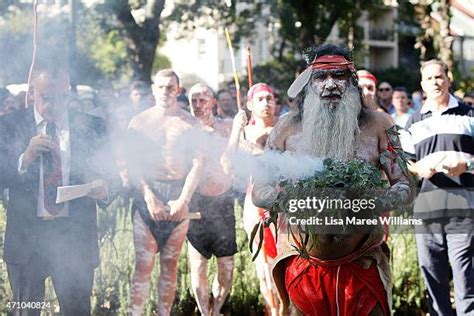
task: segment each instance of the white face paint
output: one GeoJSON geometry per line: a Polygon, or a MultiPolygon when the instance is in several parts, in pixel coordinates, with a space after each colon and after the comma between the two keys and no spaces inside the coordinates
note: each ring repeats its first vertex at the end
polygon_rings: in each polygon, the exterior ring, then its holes
{"type": "Polygon", "coordinates": [[[347,89],[350,83],[350,72],[347,70],[318,70],[313,72],[311,79],[311,86],[314,90],[321,100],[322,104],[328,106],[333,107],[337,106],[340,102],[344,93],[347,89]]]}
{"type": "Polygon", "coordinates": [[[371,97],[371,98],[375,97],[376,91],[376,86],[375,82],[367,78],[359,78],[359,86],[362,88],[364,97],[367,96],[371,97]]]}
{"type": "Polygon", "coordinates": [[[207,118],[213,115],[212,110],[215,104],[215,99],[206,91],[190,91],[191,101],[191,110],[194,117],[201,118],[207,118]]]}

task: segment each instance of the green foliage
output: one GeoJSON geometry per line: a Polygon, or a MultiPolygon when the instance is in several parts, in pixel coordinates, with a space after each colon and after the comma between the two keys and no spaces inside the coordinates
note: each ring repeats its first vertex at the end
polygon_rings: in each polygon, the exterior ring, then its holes
{"type": "Polygon", "coordinates": [[[10,6],[17,5],[18,5],[18,0],[2,0],[0,3],[0,17],[1,17],[7,14],[8,11],[9,13],[10,7],[10,6]]]}
{"type": "MultiPolygon", "coordinates": [[[[106,78],[112,80],[128,81],[131,77],[130,57],[127,53],[126,45],[123,38],[118,30],[110,27],[102,22],[102,13],[98,10],[87,9],[82,8],[82,13],[79,19],[78,28],[78,49],[89,57],[90,62],[100,73],[98,79],[106,78]]],[[[112,16],[109,20],[113,20],[112,16]]]]}
{"type": "Polygon", "coordinates": [[[307,1],[269,0],[257,1],[230,0],[221,2],[212,0],[198,1],[191,1],[181,0],[176,2],[175,8],[168,20],[178,22],[183,34],[191,34],[197,26],[216,29],[232,26],[234,44],[239,44],[241,37],[252,38],[257,28],[262,27],[274,29],[278,39],[275,48],[275,57],[279,59],[283,56],[286,47],[290,53],[297,53],[310,44],[323,44],[336,22],[341,21],[341,30],[343,35],[348,33],[349,29],[357,29],[356,22],[363,10],[373,11],[383,4],[382,0],[366,1],[353,0],[333,1],[329,0],[307,1]]]}
{"type": "MultiPolygon", "coordinates": [[[[7,305],[6,303],[12,299],[11,294],[8,290],[8,281],[6,265],[3,260],[4,238],[4,234],[6,226],[5,214],[5,210],[2,205],[2,201],[0,198],[0,314],[5,315],[7,314],[7,305]]],[[[0,190],[0,197],[2,197],[2,193],[0,190]]]]}
{"type": "Polygon", "coordinates": [[[427,302],[425,296],[425,288],[418,263],[414,234],[399,234],[397,235],[392,235],[388,242],[392,254],[391,259],[392,280],[393,284],[392,294],[393,298],[393,309],[396,311],[394,315],[419,315],[421,311],[427,309],[427,302]]]}
{"type": "MultiPolygon", "coordinates": [[[[10,11],[0,19],[1,26],[0,29],[0,60],[9,60],[0,67],[0,77],[6,81],[0,84],[17,83],[26,82],[32,57],[33,47],[32,43],[33,25],[33,18],[32,11],[30,6],[22,6],[10,11]]],[[[36,60],[41,61],[45,59],[53,59],[55,62],[64,64],[66,68],[68,64],[69,52],[68,48],[69,42],[69,32],[68,18],[66,14],[52,17],[45,15],[40,15],[38,21],[38,27],[37,50],[36,60]]],[[[102,77],[99,70],[95,67],[93,62],[90,57],[90,42],[87,42],[88,35],[92,36],[96,35],[93,26],[89,28],[85,25],[79,23],[78,34],[78,50],[76,58],[77,72],[77,76],[79,83],[92,83],[102,77]]],[[[81,19],[82,22],[87,19],[81,19]]]]}
{"type": "MultiPolygon", "coordinates": [[[[320,171],[316,171],[313,176],[304,179],[294,180],[283,180],[279,182],[279,191],[269,210],[269,216],[264,223],[259,223],[252,233],[251,243],[258,232],[262,241],[263,237],[263,228],[273,223],[277,229],[278,218],[280,213],[289,213],[291,201],[305,200],[309,198],[320,197],[330,200],[335,199],[343,203],[336,209],[329,206],[327,210],[307,209],[300,209],[297,216],[301,219],[308,219],[320,216],[326,216],[330,212],[331,217],[342,219],[348,216],[355,216],[369,218],[376,216],[378,210],[384,210],[385,200],[392,197],[386,195],[387,181],[381,178],[380,171],[370,163],[357,159],[343,161],[329,158],[324,160],[324,168],[320,171]],[[350,206],[353,199],[363,199],[366,197],[375,201],[377,210],[367,208],[360,212],[354,212],[350,206]]],[[[319,235],[325,233],[337,234],[339,239],[343,234],[353,233],[356,228],[352,225],[342,224],[336,228],[320,226],[316,227],[312,225],[304,226],[298,225],[296,232],[300,234],[300,245],[293,247],[304,257],[308,256],[308,249],[314,247],[319,235]]],[[[258,255],[262,245],[260,242],[254,258],[258,255]]]]}
{"type": "Polygon", "coordinates": [[[117,78],[122,72],[126,71],[128,56],[125,43],[117,30],[113,30],[108,33],[101,36],[97,37],[90,47],[91,56],[97,66],[105,75],[109,79],[117,78]]]}
{"type": "Polygon", "coordinates": [[[171,61],[164,55],[157,52],[153,63],[152,73],[154,73],[159,70],[162,69],[172,68],[171,67],[171,61]]]}
{"type": "Polygon", "coordinates": [[[421,89],[420,84],[421,76],[418,68],[406,68],[400,67],[398,68],[389,68],[377,71],[370,71],[375,75],[379,82],[386,81],[390,83],[394,87],[405,87],[407,90],[412,92],[421,89]]]}
{"type": "MultiPolygon", "coordinates": [[[[274,203],[274,207],[271,209],[271,213],[276,212],[287,212],[289,200],[300,199],[304,200],[308,197],[317,196],[321,196],[322,190],[327,189],[339,196],[342,192],[335,192],[334,188],[340,188],[354,190],[369,190],[387,187],[387,180],[381,180],[380,171],[369,163],[364,161],[355,159],[348,161],[344,161],[332,159],[324,159],[324,169],[321,171],[316,171],[313,176],[295,181],[285,180],[281,181],[279,185],[281,189],[274,203]]],[[[330,193],[325,191],[323,193],[330,193]]]]}
{"type": "Polygon", "coordinates": [[[0,68],[0,84],[17,83],[25,82],[28,74],[28,68],[31,62],[32,43],[31,28],[32,14],[27,12],[22,12],[18,10],[14,10],[0,19],[0,60],[2,60],[2,65],[0,68]]]}
{"type": "MultiPolygon", "coordinates": [[[[301,62],[296,59],[294,55],[286,55],[280,60],[273,59],[262,63],[253,67],[253,83],[262,82],[269,84],[279,92],[280,92],[280,98],[286,97],[286,91],[293,81],[297,70],[302,67],[301,62]]],[[[248,80],[246,76],[241,82],[241,86],[248,86],[248,80]]]]}
{"type": "Polygon", "coordinates": [[[454,79],[452,88],[453,90],[458,92],[462,92],[462,94],[474,92],[474,67],[472,68],[471,69],[467,75],[463,75],[457,66],[456,68],[455,66],[453,73],[454,79]]]}
{"type": "Polygon", "coordinates": [[[124,41],[128,57],[128,61],[135,79],[150,82],[152,69],[157,46],[159,42],[161,34],[160,29],[162,24],[161,13],[164,8],[165,0],[140,0],[130,1],[126,0],[120,1],[110,0],[106,0],[90,9],[90,11],[95,11],[101,26],[105,30],[115,30],[119,32],[120,36],[124,41]]]}

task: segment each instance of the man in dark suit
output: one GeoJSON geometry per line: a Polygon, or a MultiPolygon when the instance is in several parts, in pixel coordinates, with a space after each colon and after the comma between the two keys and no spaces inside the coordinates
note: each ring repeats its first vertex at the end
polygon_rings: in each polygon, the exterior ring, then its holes
{"type": "Polygon", "coordinates": [[[69,75],[57,67],[37,69],[33,78],[34,106],[2,117],[0,124],[0,158],[1,164],[0,183],[9,187],[9,203],[7,209],[7,222],[4,255],[13,296],[11,307],[22,307],[16,311],[23,315],[40,315],[39,303],[44,302],[45,278],[51,277],[63,315],[89,315],[94,271],[99,261],[96,215],[96,203],[108,198],[107,187],[104,181],[98,179],[104,174],[101,166],[106,165],[103,161],[97,163],[98,152],[103,148],[106,130],[105,124],[101,119],[84,114],[69,112],[66,107],[69,87],[69,75]],[[96,179],[103,184],[89,192],[87,196],[59,204],[55,203],[57,187],[89,183],[96,179]]]}

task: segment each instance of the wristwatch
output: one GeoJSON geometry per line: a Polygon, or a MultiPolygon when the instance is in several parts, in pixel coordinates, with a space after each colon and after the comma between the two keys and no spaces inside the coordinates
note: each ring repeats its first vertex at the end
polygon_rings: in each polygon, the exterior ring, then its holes
{"type": "Polygon", "coordinates": [[[474,170],[474,164],[471,160],[467,160],[466,163],[466,171],[470,171],[474,170]]]}

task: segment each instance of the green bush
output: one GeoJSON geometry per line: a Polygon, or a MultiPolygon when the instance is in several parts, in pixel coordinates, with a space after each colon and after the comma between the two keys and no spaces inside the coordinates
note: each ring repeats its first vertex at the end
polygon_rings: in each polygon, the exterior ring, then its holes
{"type": "Polygon", "coordinates": [[[427,311],[425,292],[425,288],[418,263],[417,257],[417,253],[414,234],[408,233],[391,235],[388,243],[391,250],[391,264],[393,287],[392,291],[393,303],[393,309],[396,315],[419,315],[422,310],[427,311]]]}

